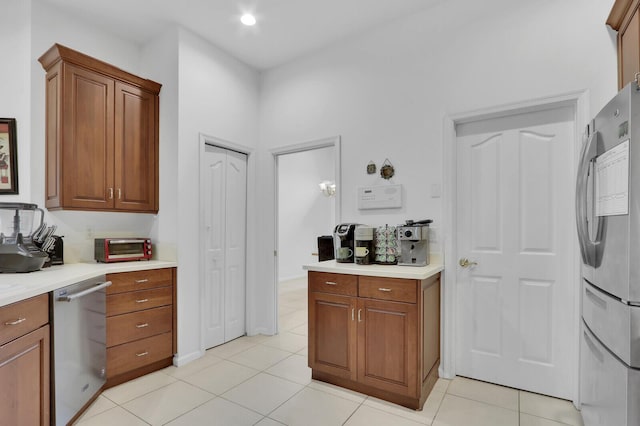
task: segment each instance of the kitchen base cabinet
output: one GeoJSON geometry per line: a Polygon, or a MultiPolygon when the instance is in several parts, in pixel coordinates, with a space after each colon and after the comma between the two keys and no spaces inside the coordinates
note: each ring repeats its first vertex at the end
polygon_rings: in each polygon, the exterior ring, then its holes
{"type": "Polygon", "coordinates": [[[160,269],[110,274],[106,277],[113,283],[107,290],[107,381],[105,389],[171,365],[176,350],[175,268],[160,269]]]}
{"type": "Polygon", "coordinates": [[[0,308],[0,424],[28,426],[33,425],[49,425],[50,421],[50,331],[48,323],[49,310],[48,303],[48,294],[35,297],[0,308]]]}
{"type": "Polygon", "coordinates": [[[314,379],[331,383],[415,409],[421,409],[428,395],[438,379],[440,314],[440,283],[438,274],[424,280],[417,280],[361,276],[309,271],[309,364],[314,379]]]}

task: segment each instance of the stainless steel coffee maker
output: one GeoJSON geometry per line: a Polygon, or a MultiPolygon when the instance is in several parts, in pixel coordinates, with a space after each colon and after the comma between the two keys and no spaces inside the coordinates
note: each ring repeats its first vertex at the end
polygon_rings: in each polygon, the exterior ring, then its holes
{"type": "Polygon", "coordinates": [[[428,237],[429,225],[433,221],[431,219],[418,221],[407,220],[405,224],[397,226],[397,233],[399,245],[398,265],[413,266],[425,266],[429,264],[429,241],[428,237]]]}
{"type": "Polygon", "coordinates": [[[354,263],[354,238],[355,230],[358,224],[352,223],[346,223],[344,224],[340,224],[335,227],[333,235],[334,239],[334,244],[335,258],[336,262],[347,263],[354,263]]]}

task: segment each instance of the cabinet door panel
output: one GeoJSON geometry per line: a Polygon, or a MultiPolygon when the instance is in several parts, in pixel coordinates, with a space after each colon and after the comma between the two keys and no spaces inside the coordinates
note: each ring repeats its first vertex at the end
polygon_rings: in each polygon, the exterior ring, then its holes
{"type": "Polygon", "coordinates": [[[323,293],[311,292],[309,296],[309,365],[312,369],[352,380],[356,378],[356,343],[355,298],[351,297],[323,293]]]}
{"type": "Polygon", "coordinates": [[[133,211],[157,211],[157,167],[158,159],[155,129],[156,113],[156,97],[150,93],[117,81],[115,89],[115,208],[133,211]]]}
{"type": "Polygon", "coordinates": [[[620,81],[619,82],[620,89],[630,82],[634,80],[636,73],[640,71],[640,11],[636,9],[628,25],[620,34],[618,38],[619,44],[619,65],[620,69],[619,74],[620,81]]]}
{"type": "Polygon", "coordinates": [[[66,206],[85,209],[104,209],[113,207],[112,191],[108,190],[113,187],[113,124],[114,110],[113,105],[114,81],[99,74],[69,65],[65,64],[65,92],[63,102],[64,137],[62,169],[64,174],[62,197],[66,206]]]}
{"type": "Polygon", "coordinates": [[[358,381],[388,391],[411,396],[418,396],[419,365],[418,360],[418,322],[416,305],[403,303],[368,300],[358,300],[358,381]]]}
{"type": "Polygon", "coordinates": [[[49,326],[47,325],[0,347],[0,423],[8,425],[49,425],[50,410],[49,391],[49,326]]]}

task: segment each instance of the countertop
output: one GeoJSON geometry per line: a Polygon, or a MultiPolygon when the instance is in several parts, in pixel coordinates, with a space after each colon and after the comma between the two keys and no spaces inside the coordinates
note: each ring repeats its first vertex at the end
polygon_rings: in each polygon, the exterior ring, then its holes
{"type": "Polygon", "coordinates": [[[26,273],[0,273],[0,307],[70,285],[80,281],[104,274],[176,267],[176,262],[152,260],[150,261],[140,261],[109,263],[84,263],[68,264],[48,267],[38,271],[26,273]]]}
{"type": "Polygon", "coordinates": [[[417,279],[421,280],[428,278],[444,270],[443,264],[439,263],[432,263],[424,267],[412,266],[384,265],[375,264],[369,265],[361,265],[353,263],[339,263],[333,260],[319,262],[303,265],[303,269],[310,271],[358,275],[383,277],[394,278],[417,279]]]}

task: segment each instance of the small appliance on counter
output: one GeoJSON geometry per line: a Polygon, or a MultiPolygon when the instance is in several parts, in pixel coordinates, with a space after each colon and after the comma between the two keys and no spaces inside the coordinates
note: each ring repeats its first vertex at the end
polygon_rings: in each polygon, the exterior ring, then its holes
{"type": "Polygon", "coordinates": [[[32,238],[35,230],[39,230],[43,225],[44,210],[38,208],[36,204],[22,203],[0,203],[0,273],[20,273],[40,270],[49,256],[35,245],[32,238]],[[39,223],[36,219],[36,213],[40,213],[39,223]],[[38,226],[34,227],[37,222],[38,226]]]}
{"type": "Polygon", "coordinates": [[[362,225],[356,227],[354,234],[355,242],[355,263],[367,265],[373,263],[375,255],[374,238],[374,228],[368,226],[362,225]]]}
{"type": "Polygon", "coordinates": [[[151,240],[147,238],[96,238],[94,241],[94,257],[96,261],[106,263],[126,261],[145,260],[150,260],[152,256],[152,247],[151,240]]]}
{"type": "Polygon", "coordinates": [[[317,237],[318,249],[318,261],[323,262],[321,261],[334,260],[334,253],[333,236],[329,235],[324,235],[326,236],[321,236],[317,237]]]}
{"type": "Polygon", "coordinates": [[[344,224],[340,224],[335,227],[333,236],[334,240],[334,249],[336,262],[347,263],[354,263],[354,238],[355,230],[358,224],[350,223],[346,223],[344,224]]]}
{"type": "Polygon", "coordinates": [[[425,266],[429,264],[429,241],[428,237],[429,225],[433,221],[431,219],[418,221],[407,220],[405,224],[397,226],[397,232],[398,240],[400,245],[398,259],[398,265],[409,266],[425,266]]]}
{"type": "Polygon", "coordinates": [[[395,265],[398,261],[397,257],[398,249],[396,230],[396,226],[390,226],[386,225],[377,227],[375,231],[375,263],[387,265],[395,265]]]}

